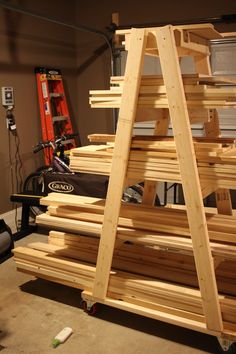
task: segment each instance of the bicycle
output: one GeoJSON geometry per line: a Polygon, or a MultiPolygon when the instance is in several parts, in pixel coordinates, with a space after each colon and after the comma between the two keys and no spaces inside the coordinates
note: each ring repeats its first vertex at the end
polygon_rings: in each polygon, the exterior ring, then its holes
{"type": "Polygon", "coordinates": [[[30,174],[25,180],[23,186],[23,193],[31,193],[37,195],[44,195],[44,180],[45,174],[50,173],[57,172],[64,173],[68,173],[73,174],[69,166],[69,157],[65,153],[65,143],[69,140],[75,138],[79,134],[68,134],[56,138],[55,141],[51,140],[43,142],[39,142],[36,146],[33,147],[33,152],[37,153],[42,150],[51,148],[53,151],[53,155],[52,160],[50,166],[43,166],[39,167],[36,171],[30,174]]]}
{"type": "MultiPolygon", "coordinates": [[[[27,195],[45,196],[48,194],[45,190],[45,182],[46,176],[57,172],[62,173],[74,174],[69,167],[69,157],[65,153],[65,144],[71,139],[73,139],[79,135],[77,134],[68,134],[56,138],[55,140],[40,142],[35,146],[33,148],[33,152],[37,153],[45,149],[52,149],[53,153],[50,166],[42,166],[38,168],[35,172],[29,174],[25,180],[23,186],[23,193],[27,195]]],[[[42,206],[38,207],[34,206],[30,206],[30,215],[34,221],[36,216],[43,212],[45,212],[46,208],[42,206]]]]}
{"type": "MultiPolygon", "coordinates": [[[[62,182],[65,184],[60,183],[60,181],[56,181],[49,183],[44,179],[48,179],[56,173],[58,173],[70,180],[72,175],[76,176],[85,175],[92,179],[91,183],[97,183],[97,176],[93,175],[80,173],[78,172],[74,173],[69,166],[69,157],[65,153],[65,148],[63,142],[67,141],[78,135],[76,133],[59,137],[54,141],[39,142],[33,149],[33,152],[36,153],[47,148],[53,148],[53,156],[50,166],[43,166],[37,169],[36,172],[31,173],[25,180],[23,188],[23,192],[26,193],[45,196],[49,191],[60,192],[70,192],[68,185],[71,186],[71,183],[62,182]],[[65,186],[60,190],[56,189],[59,186],[65,186]]],[[[144,183],[142,182],[135,185],[130,186],[124,190],[122,197],[122,201],[128,203],[141,203],[142,201],[144,183]]],[[[107,187],[109,178],[105,176],[98,176],[104,180],[101,188],[101,195],[92,195],[90,196],[105,198],[106,194],[106,187],[107,187]],[[106,186],[104,186],[105,182],[106,186]]],[[[34,215],[38,215],[39,211],[45,211],[44,208],[32,207],[31,210],[34,215]]],[[[160,205],[160,200],[156,194],[155,203],[156,207],[160,205]]],[[[81,193],[72,193],[76,195],[81,193]]]]}

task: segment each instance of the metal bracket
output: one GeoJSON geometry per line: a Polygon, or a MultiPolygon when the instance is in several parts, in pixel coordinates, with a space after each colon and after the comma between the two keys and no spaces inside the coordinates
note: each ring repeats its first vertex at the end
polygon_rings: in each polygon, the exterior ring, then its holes
{"type": "Polygon", "coordinates": [[[220,337],[217,337],[218,340],[221,347],[224,352],[225,350],[225,352],[229,350],[230,347],[234,342],[228,339],[220,337]]]}

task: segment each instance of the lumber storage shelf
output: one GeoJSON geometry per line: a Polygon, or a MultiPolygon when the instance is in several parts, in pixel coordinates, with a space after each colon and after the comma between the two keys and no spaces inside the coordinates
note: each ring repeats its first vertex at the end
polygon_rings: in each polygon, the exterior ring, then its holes
{"type": "Polygon", "coordinates": [[[19,247],[14,250],[14,257],[18,270],[57,282],[82,289],[84,300],[90,303],[97,302],[209,334],[231,341],[236,340],[236,283],[234,270],[236,263],[236,217],[231,205],[230,190],[235,188],[236,150],[234,137],[221,139],[217,108],[236,107],[236,96],[235,83],[229,79],[211,76],[209,40],[224,37],[210,24],[171,26],[118,31],[118,35],[123,36],[128,54],[124,77],[112,77],[110,90],[90,91],[90,106],[96,108],[120,108],[116,136],[94,134],[89,137],[93,145],[72,149],[70,157],[71,170],[110,176],[106,200],[97,198],[51,193],[40,202],[48,207],[47,212],[37,217],[37,223],[51,228],[47,244],[34,243],[25,248],[19,247]],[[158,181],[182,183],[186,205],[181,209],[176,206],[158,207],[153,205],[158,181]],[[142,205],[135,205],[121,202],[124,186],[134,184],[144,180],[142,205]],[[142,76],[142,67],[145,54],[159,56],[162,72],[161,76],[142,76]],[[156,121],[154,135],[150,137],[132,136],[134,121],[151,120],[156,121]],[[182,56],[192,56],[195,64],[196,73],[182,76],[179,62],[182,56]],[[216,194],[217,210],[204,210],[203,199],[212,193],[216,194]],[[197,122],[204,125],[205,138],[192,138],[191,125],[197,122]],[[173,126],[173,137],[166,137],[169,123],[173,126]]]}

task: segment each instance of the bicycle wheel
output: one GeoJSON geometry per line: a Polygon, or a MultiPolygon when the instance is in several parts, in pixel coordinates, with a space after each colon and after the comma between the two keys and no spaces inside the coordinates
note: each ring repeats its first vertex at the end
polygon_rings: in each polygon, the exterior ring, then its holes
{"type": "Polygon", "coordinates": [[[42,172],[33,172],[25,179],[23,187],[23,193],[29,193],[35,195],[42,195],[43,193],[43,185],[42,176],[42,172]]]}
{"type": "MultiPolygon", "coordinates": [[[[25,180],[23,187],[23,193],[33,195],[44,195],[44,186],[43,173],[44,169],[41,169],[37,171],[39,172],[34,172],[29,175],[25,180]]],[[[35,220],[36,216],[46,211],[44,206],[30,206],[30,214],[31,218],[35,220]]],[[[47,169],[44,170],[47,171],[47,169]]]]}
{"type": "Polygon", "coordinates": [[[35,195],[43,195],[44,193],[44,180],[43,176],[48,172],[52,170],[52,169],[50,166],[44,165],[36,169],[36,171],[28,175],[24,182],[23,187],[23,192],[28,193],[35,195]]]}

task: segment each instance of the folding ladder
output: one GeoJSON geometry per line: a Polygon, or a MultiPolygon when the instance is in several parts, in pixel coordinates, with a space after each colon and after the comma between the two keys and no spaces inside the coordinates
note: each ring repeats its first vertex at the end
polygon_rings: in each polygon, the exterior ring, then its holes
{"type": "MultiPolygon", "coordinates": [[[[38,99],[40,112],[42,133],[42,141],[55,140],[56,137],[67,134],[73,134],[73,130],[69,113],[61,74],[60,70],[40,67],[36,67],[35,71],[37,83],[38,99]]],[[[52,156],[52,150],[44,149],[45,159],[45,164],[50,164],[52,156]]],[[[65,149],[68,150],[76,146],[75,139],[70,139],[65,142],[65,149]]]]}

